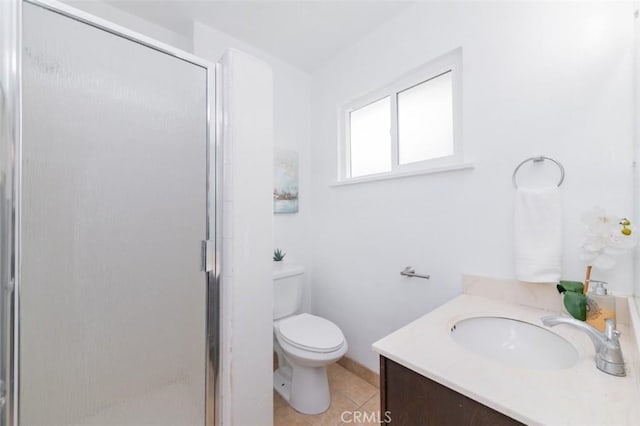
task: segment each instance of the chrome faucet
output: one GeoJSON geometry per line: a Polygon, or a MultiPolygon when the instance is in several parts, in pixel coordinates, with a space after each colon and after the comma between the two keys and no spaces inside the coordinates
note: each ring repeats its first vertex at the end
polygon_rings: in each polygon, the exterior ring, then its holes
{"type": "Polygon", "coordinates": [[[626,376],[624,361],[619,341],[620,332],[615,329],[615,319],[605,319],[605,332],[603,333],[585,322],[564,316],[546,316],[541,318],[542,323],[546,326],[551,327],[560,324],[565,324],[573,326],[585,332],[591,339],[594,345],[596,353],[595,359],[597,368],[605,373],[617,376],[626,376]]]}

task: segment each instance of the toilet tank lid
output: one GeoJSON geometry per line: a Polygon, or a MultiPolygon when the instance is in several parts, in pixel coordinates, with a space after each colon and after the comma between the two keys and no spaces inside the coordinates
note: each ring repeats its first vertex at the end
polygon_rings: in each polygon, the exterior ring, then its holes
{"type": "Polygon", "coordinates": [[[304,266],[291,264],[280,262],[274,262],[273,271],[273,279],[279,279],[299,275],[303,274],[305,270],[304,266]]]}

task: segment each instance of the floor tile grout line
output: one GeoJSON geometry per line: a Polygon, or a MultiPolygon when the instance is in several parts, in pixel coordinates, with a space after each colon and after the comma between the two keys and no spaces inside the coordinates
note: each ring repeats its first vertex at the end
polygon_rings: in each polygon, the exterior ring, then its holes
{"type": "Polygon", "coordinates": [[[357,408],[361,407],[371,400],[372,398],[376,396],[377,392],[372,395],[366,399],[363,403],[358,403],[360,402],[356,401],[347,394],[344,392],[340,390],[336,390],[333,392],[339,393],[350,401],[356,404],[357,408]]]}
{"type": "Polygon", "coordinates": [[[366,405],[372,400],[379,397],[379,395],[375,394],[369,398],[362,404],[358,407],[358,410],[362,408],[366,405]]]}
{"type": "Polygon", "coordinates": [[[335,391],[346,397],[348,399],[356,404],[359,404],[359,408],[360,407],[365,404],[374,396],[378,394],[379,390],[369,383],[365,381],[357,375],[341,366],[337,366],[345,372],[347,377],[344,379],[347,381],[351,381],[354,379],[359,382],[360,382],[368,387],[371,387],[373,391],[372,395],[366,399],[364,403],[360,404],[352,398],[345,392],[341,390],[335,389],[335,391]]]}

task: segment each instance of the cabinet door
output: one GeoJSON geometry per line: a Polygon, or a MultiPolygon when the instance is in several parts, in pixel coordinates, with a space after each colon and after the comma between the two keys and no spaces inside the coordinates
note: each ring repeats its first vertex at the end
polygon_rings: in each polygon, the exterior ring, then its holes
{"type": "Polygon", "coordinates": [[[523,425],[521,423],[419,374],[387,358],[381,357],[381,382],[382,413],[388,413],[391,421],[386,424],[394,426],[484,426],[523,425]]]}

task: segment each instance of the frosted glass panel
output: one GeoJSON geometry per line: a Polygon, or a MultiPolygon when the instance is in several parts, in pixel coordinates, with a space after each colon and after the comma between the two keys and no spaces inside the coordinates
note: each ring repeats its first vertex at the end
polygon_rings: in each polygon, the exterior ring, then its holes
{"type": "Polygon", "coordinates": [[[452,73],[450,71],[437,77],[398,93],[398,145],[399,163],[404,164],[452,155],[454,152],[453,137],[452,73]]]}
{"type": "Polygon", "coordinates": [[[20,404],[21,425],[100,425],[204,425],[205,290],[206,278],[200,266],[200,243],[205,238],[206,204],[206,71],[202,68],[109,33],[30,4],[24,4],[24,134],[21,315],[20,404]]]}
{"type": "Polygon", "coordinates": [[[390,98],[386,97],[350,113],[350,144],[351,166],[351,176],[353,177],[389,171],[391,170],[390,120],[390,98]]]}

